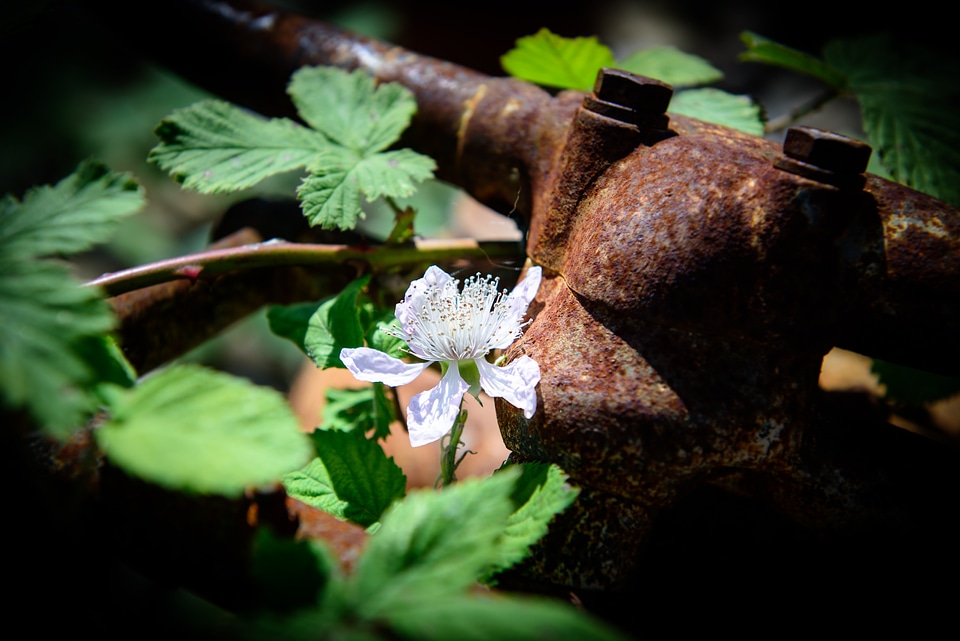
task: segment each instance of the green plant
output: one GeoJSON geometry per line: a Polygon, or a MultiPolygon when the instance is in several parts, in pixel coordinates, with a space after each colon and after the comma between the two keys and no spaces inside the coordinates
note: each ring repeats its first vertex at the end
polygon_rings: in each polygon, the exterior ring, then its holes
{"type": "MultiPolygon", "coordinates": [[[[296,542],[261,525],[252,549],[253,572],[263,595],[244,611],[225,614],[236,634],[280,638],[351,635],[375,637],[384,629],[411,638],[444,638],[456,626],[490,632],[518,606],[530,616],[508,633],[518,639],[546,629],[563,638],[617,638],[616,632],[554,602],[473,595],[468,591],[480,578],[487,582],[525,557],[552,518],[578,495],[556,466],[512,466],[490,478],[461,484],[440,494],[417,492],[407,495],[404,474],[379,446],[398,413],[382,383],[363,390],[332,391],[326,421],[308,438],[280,394],[246,380],[194,365],[173,365],[134,384],[136,374],[109,337],[113,319],[96,288],[72,283],[64,267],[41,256],[74,252],[105,240],[117,221],[143,205],[142,193],[135,181],[88,162],[57,185],[30,191],[21,204],[9,196],[4,202],[2,295],[5,299],[2,361],[4,405],[26,410],[39,427],[55,438],[66,439],[99,410],[109,418],[94,418],[96,443],[110,462],[132,476],[175,492],[240,499],[246,491],[282,480],[289,496],[374,532],[354,573],[345,577],[318,543],[296,542]],[[309,592],[293,595],[285,577],[295,577],[309,592]]],[[[351,228],[361,215],[358,193],[371,198],[410,195],[414,181],[429,177],[433,162],[410,151],[383,151],[405,127],[416,106],[406,90],[393,84],[375,88],[367,75],[330,69],[302,69],[291,80],[291,93],[313,130],[282,120],[264,120],[223,102],[203,101],[164,120],[157,129],[161,142],[150,157],[189,186],[204,191],[241,190],[279,171],[305,166],[309,172],[299,190],[306,217],[315,225],[351,228]]],[[[323,302],[270,310],[270,328],[299,345],[320,367],[342,367],[339,350],[365,343],[400,356],[404,342],[382,332],[394,316],[372,300],[369,274],[354,281],[341,293],[323,302]]],[[[397,237],[408,236],[412,221],[408,212],[397,207],[397,237]]],[[[420,263],[425,258],[405,248],[406,260],[420,263]]]]}

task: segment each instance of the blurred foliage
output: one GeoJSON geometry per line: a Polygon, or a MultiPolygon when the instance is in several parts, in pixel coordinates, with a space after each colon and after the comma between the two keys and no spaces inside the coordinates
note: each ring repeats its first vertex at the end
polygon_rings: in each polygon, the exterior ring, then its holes
{"type": "Polygon", "coordinates": [[[115,398],[111,405],[111,417],[95,434],[98,444],[110,461],[133,475],[161,486],[185,492],[240,497],[249,487],[264,485],[279,479],[281,475],[309,460],[312,450],[308,437],[300,431],[299,422],[283,396],[274,390],[253,385],[248,380],[194,365],[181,365],[164,369],[144,379],[133,389],[115,398]]]}
{"type": "Polygon", "coordinates": [[[59,258],[103,242],[115,229],[119,221],[143,208],[143,189],[130,175],[113,173],[100,163],[86,162],[55,185],[38,186],[28,191],[21,200],[9,194],[0,199],[0,400],[5,410],[26,409],[46,433],[63,438],[100,407],[110,387],[131,385],[131,375],[112,341],[106,335],[115,325],[114,315],[97,290],[79,285],[59,258]]]}

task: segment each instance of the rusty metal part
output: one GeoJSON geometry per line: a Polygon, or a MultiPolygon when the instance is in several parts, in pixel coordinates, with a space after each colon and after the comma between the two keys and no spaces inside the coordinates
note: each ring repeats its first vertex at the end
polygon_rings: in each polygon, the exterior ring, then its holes
{"type": "Polygon", "coordinates": [[[642,130],[666,131],[668,122],[666,111],[673,94],[673,88],[666,83],[618,69],[602,68],[598,74],[592,96],[588,95],[584,100],[584,108],[601,115],[635,125],[642,130]]]}
{"type": "Polygon", "coordinates": [[[672,88],[661,82],[626,72],[604,68],[598,74],[594,96],[585,96],[581,107],[574,113],[564,147],[546,191],[549,195],[545,215],[534,217],[529,230],[528,250],[541,265],[555,269],[559,267],[579,201],[588,186],[613,163],[625,157],[640,145],[651,145],[673,134],[667,130],[668,119],[665,110],[672,95],[672,88]]]}
{"type": "MultiPolygon", "coordinates": [[[[199,271],[194,277],[150,286],[113,297],[109,301],[120,323],[117,333],[124,355],[137,372],[146,373],[166,363],[224,331],[230,325],[269,304],[286,304],[307,300],[317,300],[346,286],[357,274],[357,269],[349,264],[322,268],[287,267],[255,269],[201,278],[199,271]]],[[[245,227],[219,240],[210,247],[217,248],[232,247],[264,241],[262,235],[253,228],[245,227]]]]}
{"type": "Polygon", "coordinates": [[[221,333],[235,322],[270,304],[287,304],[308,300],[318,300],[341,289],[357,276],[357,268],[346,265],[322,270],[297,267],[269,268],[226,274],[209,279],[165,283],[122,295],[109,300],[122,322],[117,332],[124,354],[138,372],[147,373],[221,333]]]}
{"type": "MultiPolygon", "coordinates": [[[[949,455],[931,470],[935,445],[886,427],[856,434],[868,440],[873,464],[842,452],[858,439],[844,440],[844,426],[831,416],[817,384],[822,357],[834,345],[843,345],[848,322],[866,317],[858,291],[871,273],[883,284],[871,288],[870,305],[889,305],[888,312],[869,314],[882,326],[907,308],[880,294],[891,273],[864,262],[896,255],[861,240],[882,237],[880,221],[893,214],[849,179],[838,189],[834,175],[858,176],[867,158],[857,145],[852,163],[817,148],[791,152],[829,167],[829,181],[783,171],[773,144],[726,131],[711,136],[698,129],[638,147],[591,182],[562,223],[568,234],[558,246],[531,234],[531,258],[554,269],[557,275],[540,289],[536,319],[507,356],[528,355],[541,364],[540,410],[530,421],[505,401],[496,403],[506,445],[524,459],[557,461],[578,483],[644,507],[651,518],[706,483],[747,494],[811,528],[913,527],[913,544],[941,528],[932,496],[947,502],[959,492],[957,460],[949,455]],[[894,452],[900,455],[900,475],[877,463],[894,452]]],[[[612,527],[609,535],[585,567],[531,568],[551,582],[589,587],[597,567],[607,568],[606,585],[624,586],[636,568],[622,562],[618,550],[634,544],[638,529],[622,539],[612,527]]],[[[588,538],[596,527],[596,511],[577,504],[582,517],[552,530],[549,539],[563,542],[588,538]]],[[[933,340],[948,342],[956,312],[940,313],[930,323],[933,340]]],[[[939,203],[920,214],[960,221],[957,210],[939,203]]],[[[884,329],[876,333],[885,342],[912,340],[884,329]]],[[[956,291],[958,271],[943,278],[944,291],[956,291]]],[[[873,177],[870,185],[883,195],[896,188],[873,177]]],[[[818,134],[818,142],[838,143],[838,137],[818,134]]],[[[947,259],[948,245],[939,245],[937,254],[947,259]]]]}
{"type": "Polygon", "coordinates": [[[324,541],[337,560],[340,568],[346,574],[352,573],[369,535],[365,529],[352,523],[341,520],[328,513],[287,496],[286,503],[288,513],[295,518],[297,525],[296,535],[298,539],[310,539],[324,541]]]}
{"type": "Polygon", "coordinates": [[[866,171],[871,153],[871,148],[867,144],[839,134],[811,127],[798,126],[789,128],[783,146],[783,151],[786,156],[805,162],[826,170],[835,172],[860,174],[866,171]]]}
{"type": "Polygon", "coordinates": [[[776,157],[774,166],[792,173],[843,189],[858,190],[863,188],[865,181],[863,174],[866,170],[871,152],[869,145],[841,135],[811,127],[793,127],[788,130],[783,146],[783,154],[776,157]]]}
{"type": "Polygon", "coordinates": [[[538,411],[532,420],[498,398],[497,411],[505,441],[519,458],[557,461],[585,491],[584,499],[558,522],[527,569],[544,580],[571,586],[618,587],[628,581],[659,518],[704,486],[748,496],[814,531],[909,529],[911,542],[957,535],[936,512],[958,497],[956,454],[884,425],[861,429],[833,407],[816,386],[822,357],[834,345],[933,371],[955,373],[960,357],[960,210],[875,176],[862,177],[865,148],[833,134],[798,129],[781,145],[683,116],[662,115],[662,86],[648,104],[642,93],[654,85],[628,75],[604,71],[592,95],[564,91],[554,97],[522,81],[488,77],[267,7],[228,2],[176,3],[148,25],[159,31],[193,29],[167,60],[175,70],[230,99],[271,114],[282,113],[280,91],[292,69],[308,63],[367,69],[380,81],[398,81],[414,92],[420,110],[403,142],[437,158],[441,175],[502,212],[517,208],[529,223],[528,256],[549,272],[531,309],[535,319],[507,357],[529,354],[542,366],[538,411]]]}
{"type": "Polygon", "coordinates": [[[867,175],[866,192],[872,198],[872,207],[857,214],[857,224],[851,226],[841,240],[841,252],[850,267],[845,292],[850,296],[848,313],[837,322],[837,345],[864,354],[908,366],[949,376],[958,376],[959,349],[951,337],[960,323],[960,211],[942,201],[873,175],[867,175]]]}
{"type": "MultiPolygon", "coordinates": [[[[889,266],[879,262],[897,256],[875,240],[895,241],[881,232],[883,218],[897,216],[876,197],[902,189],[872,176],[868,193],[855,189],[870,149],[830,134],[792,136],[788,151],[821,173],[787,171],[774,143],[671,118],[671,128],[681,134],[638,147],[610,166],[577,195],[561,220],[547,218],[544,228],[566,230],[562,239],[539,234],[535,215],[529,246],[532,259],[556,271],[538,295],[536,319],[507,355],[527,354],[541,364],[540,411],[529,421],[507,403],[496,403],[506,445],[523,459],[556,461],[579,483],[645,509],[650,520],[706,483],[755,497],[806,527],[828,529],[913,525],[914,542],[939,529],[931,497],[948,499],[959,491],[956,461],[947,456],[932,474],[933,444],[880,425],[856,435],[867,439],[873,463],[850,456],[844,428],[831,414],[817,385],[823,354],[852,335],[850,324],[868,317],[880,327],[909,311],[889,285],[889,266]],[[895,452],[901,455],[899,475],[877,462],[895,452]],[[873,277],[868,297],[858,294],[873,277]]],[[[633,545],[642,527],[621,538],[613,527],[609,535],[585,565],[530,568],[550,582],[589,587],[624,586],[637,568],[623,562],[618,550],[633,545]],[[608,568],[600,583],[591,584],[598,567],[608,568]]],[[[582,512],[552,530],[545,547],[589,538],[596,529],[596,511],[579,503],[572,510],[582,512]]],[[[933,313],[926,339],[948,343],[956,311],[933,313]]],[[[928,202],[930,207],[913,215],[960,220],[956,209],[928,202]]],[[[913,341],[886,328],[876,330],[877,345],[913,341]]],[[[959,271],[937,283],[955,292],[959,271]]],[[[950,265],[950,246],[942,244],[934,248],[950,265]]],[[[930,234],[923,244],[946,240],[930,234]]]]}

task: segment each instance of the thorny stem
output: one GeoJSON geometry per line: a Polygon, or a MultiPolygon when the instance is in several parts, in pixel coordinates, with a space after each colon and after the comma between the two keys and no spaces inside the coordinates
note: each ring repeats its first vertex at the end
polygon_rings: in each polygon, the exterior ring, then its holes
{"type": "Polygon", "coordinates": [[[440,463],[441,471],[434,487],[444,488],[457,481],[455,473],[457,468],[463,460],[467,453],[473,453],[467,450],[457,459],[457,453],[462,445],[461,438],[468,412],[462,408],[462,398],[461,401],[461,408],[450,432],[442,441],[443,445],[440,463]]]}
{"type": "Polygon", "coordinates": [[[368,247],[298,243],[274,240],[237,247],[208,250],[102,275],[86,284],[103,287],[107,296],[113,296],[156,284],[183,279],[194,280],[227,272],[247,269],[293,265],[302,266],[337,264],[360,261],[375,269],[467,258],[515,258],[523,255],[523,246],[515,241],[481,242],[471,239],[444,239],[440,240],[420,240],[403,245],[368,247]]]}
{"type": "Polygon", "coordinates": [[[767,122],[765,126],[765,133],[769,134],[775,132],[785,129],[797,122],[804,116],[820,109],[826,104],[840,95],[836,89],[828,89],[811,100],[798,106],[787,113],[780,116],[767,122]]]}

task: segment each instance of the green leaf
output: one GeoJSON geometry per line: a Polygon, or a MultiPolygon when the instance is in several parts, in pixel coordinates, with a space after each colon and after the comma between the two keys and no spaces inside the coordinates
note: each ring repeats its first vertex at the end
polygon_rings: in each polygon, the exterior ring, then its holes
{"type": "Polygon", "coordinates": [[[386,439],[390,434],[390,424],[397,418],[392,404],[386,397],[383,383],[376,383],[357,389],[338,389],[332,388],[325,391],[325,401],[322,417],[322,429],[364,433],[372,431],[372,439],[386,439]]]}
{"type": "Polygon", "coordinates": [[[322,417],[321,430],[335,430],[347,432],[358,431],[364,433],[374,425],[373,415],[374,411],[374,394],[372,385],[356,389],[345,389],[329,388],[324,391],[324,402],[322,417]]]}
{"type": "Polygon", "coordinates": [[[445,641],[452,638],[461,641],[485,641],[492,638],[501,641],[528,641],[532,639],[549,639],[555,641],[626,641],[627,637],[602,622],[567,604],[541,598],[492,596],[446,595],[438,599],[411,599],[400,607],[391,609],[383,615],[399,638],[429,641],[445,641]]]}
{"type": "Polygon", "coordinates": [[[860,102],[863,124],[871,143],[896,181],[960,207],[960,129],[956,123],[957,106],[960,95],[956,80],[960,71],[960,62],[940,56],[922,48],[908,45],[890,36],[880,35],[862,38],[837,40],[828,44],[824,52],[827,61],[845,74],[849,81],[849,88],[860,102]]]}
{"type": "Polygon", "coordinates": [[[615,62],[612,52],[594,37],[563,38],[542,27],[535,35],[519,38],[514,48],[501,57],[501,64],[505,71],[515,77],[545,86],[588,91],[593,88],[599,70],[604,67],[615,67],[615,62]]]}
{"type": "Polygon", "coordinates": [[[270,308],[267,314],[270,329],[277,335],[292,341],[306,353],[319,368],[344,367],[339,357],[342,348],[355,348],[363,345],[363,330],[358,319],[357,298],[360,291],[368,283],[370,276],[366,275],[352,281],[339,295],[324,300],[321,304],[309,303],[283,307],[277,306],[270,308]]]}
{"type": "Polygon", "coordinates": [[[436,165],[433,159],[408,149],[400,149],[368,156],[358,163],[354,171],[358,183],[367,200],[371,201],[382,196],[394,198],[405,198],[413,195],[416,190],[414,182],[420,182],[432,178],[436,165]]]}
{"type": "Polygon", "coordinates": [[[310,174],[306,176],[298,188],[297,193],[304,215],[312,226],[320,225],[323,229],[337,229],[348,230],[356,226],[358,219],[364,217],[360,204],[360,198],[358,178],[353,172],[361,161],[354,151],[339,149],[325,156],[322,164],[312,166],[310,174]]]}
{"type": "Polygon", "coordinates": [[[927,372],[875,359],[871,363],[871,372],[878,376],[879,383],[885,387],[884,397],[910,405],[922,405],[950,397],[960,392],[960,379],[927,372]]]}
{"type": "Polygon", "coordinates": [[[387,310],[383,310],[369,323],[365,336],[368,346],[396,358],[400,358],[407,355],[406,344],[403,340],[386,332],[387,328],[398,325],[395,312],[387,310]]]}
{"type": "Polygon", "coordinates": [[[386,455],[376,441],[367,439],[361,434],[331,430],[315,430],[312,435],[318,457],[298,471],[287,473],[282,480],[289,496],[343,519],[368,527],[380,521],[381,515],[394,502],[405,495],[406,478],[400,468],[386,455]]]}
{"type": "Polygon", "coordinates": [[[758,137],[764,135],[764,127],[759,106],[746,96],[738,96],[713,88],[687,90],[674,94],[669,107],[670,112],[687,116],[739,130],[758,137]]]}
{"type": "Polygon", "coordinates": [[[360,206],[360,191],[369,203],[382,196],[397,198],[408,197],[415,192],[415,183],[431,178],[436,167],[435,162],[430,158],[407,149],[383,152],[361,157],[354,151],[347,149],[338,149],[319,158],[309,167],[310,173],[299,187],[297,192],[305,215],[312,225],[328,229],[352,229],[363,215],[360,206]]]}
{"type": "Polygon", "coordinates": [[[144,479],[172,489],[233,497],[241,495],[245,489],[278,480],[282,474],[300,466],[310,457],[312,449],[309,437],[300,431],[298,421],[281,394],[272,389],[256,386],[246,380],[197,366],[185,365],[170,368],[147,378],[116,405],[111,419],[96,432],[97,442],[113,463],[144,479]]]}
{"type": "Polygon", "coordinates": [[[275,174],[306,167],[309,173],[298,189],[304,212],[311,224],[327,228],[352,229],[363,214],[360,208],[361,191],[369,202],[381,197],[407,197],[415,191],[414,183],[433,177],[434,160],[410,150],[383,151],[398,139],[416,111],[416,103],[408,89],[391,82],[375,88],[373,78],[364,71],[349,72],[331,67],[304,67],[292,75],[288,90],[302,118],[314,128],[303,127],[288,119],[266,119],[223,101],[207,100],[177,111],[162,121],[155,131],[162,141],[151,151],[148,159],[183,182],[184,186],[207,194],[246,189],[275,174]]]}
{"type": "Polygon", "coordinates": [[[65,437],[104,402],[107,384],[125,385],[124,376],[116,370],[118,356],[102,335],[114,326],[113,314],[97,289],[79,286],[62,263],[40,258],[48,254],[80,251],[106,239],[119,220],[143,206],[142,190],[128,176],[111,173],[101,164],[86,161],[72,174],[55,185],[30,189],[22,203],[9,195],[0,201],[0,397],[5,408],[26,410],[46,434],[65,437]]]}
{"type": "Polygon", "coordinates": [[[85,250],[108,239],[121,219],[139,210],[144,204],[143,190],[129,174],[120,174],[109,171],[107,167],[97,162],[85,161],[79,165],[76,171],[53,186],[48,185],[31,189],[25,194],[22,204],[8,194],[0,201],[0,256],[7,260],[73,253],[85,250]]]}
{"type": "Polygon", "coordinates": [[[101,405],[110,407],[118,394],[123,390],[131,388],[136,384],[137,374],[122,352],[114,337],[106,334],[84,336],[75,343],[74,350],[97,374],[97,382],[93,390],[101,405]]]}
{"type": "Polygon", "coordinates": [[[385,83],[374,89],[374,80],[369,73],[359,70],[349,73],[333,67],[303,67],[292,75],[288,90],[302,118],[312,127],[340,145],[364,156],[385,149],[395,142],[409,125],[417,107],[411,91],[396,83],[385,83]]]}
{"type": "Polygon", "coordinates": [[[370,539],[352,577],[351,585],[358,601],[362,598],[360,615],[369,618],[388,612],[394,613],[410,604],[458,593],[471,585],[498,558],[496,542],[503,532],[512,509],[510,498],[518,474],[511,470],[480,480],[465,480],[438,492],[425,490],[410,494],[404,501],[396,503],[383,515],[381,528],[370,539]]]}
{"type": "Polygon", "coordinates": [[[100,404],[96,393],[99,381],[98,371],[84,357],[81,347],[85,341],[111,329],[114,323],[110,310],[95,290],[82,288],[72,280],[65,266],[44,261],[16,262],[1,259],[0,264],[0,391],[5,406],[12,409],[26,408],[41,429],[56,437],[66,437],[100,404]]]}
{"type": "Polygon", "coordinates": [[[329,553],[320,543],[309,540],[294,540],[276,535],[269,528],[259,527],[252,548],[250,571],[257,587],[259,607],[277,612],[289,612],[314,606],[319,602],[321,593],[336,570],[336,562],[329,553]]]}
{"type": "MultiPolygon", "coordinates": [[[[306,354],[307,350],[305,346],[306,336],[310,326],[310,320],[317,311],[321,303],[311,302],[282,306],[271,306],[266,313],[269,329],[277,336],[290,340],[306,354]]],[[[324,301],[334,300],[329,298],[324,301]]]]}
{"type": "Polygon", "coordinates": [[[619,68],[665,82],[677,88],[713,83],[722,80],[724,74],[702,58],[678,50],[670,46],[660,46],[637,51],[617,63],[619,68]]]}
{"type": "Polygon", "coordinates": [[[369,281],[371,275],[365,275],[353,281],[337,296],[321,304],[310,319],[304,342],[304,347],[307,354],[320,368],[343,367],[339,357],[341,349],[359,347],[363,345],[363,331],[359,323],[357,312],[357,296],[369,281]]]}
{"type": "Polygon", "coordinates": [[[757,62],[781,67],[817,78],[836,90],[841,91],[847,87],[847,79],[842,71],[813,56],[775,42],[769,39],[749,31],[741,32],[740,38],[748,50],[738,55],[741,61],[757,62]]]}
{"type": "Polygon", "coordinates": [[[155,131],[161,142],[151,150],[148,159],[181,181],[185,187],[204,193],[223,193],[249,188],[270,176],[308,166],[331,148],[331,143],[323,135],[285,119],[266,119],[228,103],[216,100],[205,100],[175,112],[160,122],[155,131]]]}
{"type": "Polygon", "coordinates": [[[545,535],[553,518],[572,504],[580,490],[567,484],[568,478],[557,465],[542,463],[526,463],[521,465],[522,473],[511,497],[517,508],[509,518],[506,529],[497,546],[497,559],[491,569],[491,574],[509,568],[529,555],[531,546],[545,535]]]}

